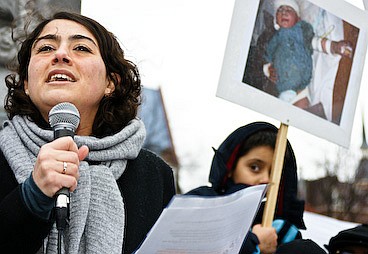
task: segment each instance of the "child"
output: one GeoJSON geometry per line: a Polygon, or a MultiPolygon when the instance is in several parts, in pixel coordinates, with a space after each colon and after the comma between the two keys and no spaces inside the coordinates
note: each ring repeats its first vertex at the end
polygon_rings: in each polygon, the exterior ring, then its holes
{"type": "Polygon", "coordinates": [[[301,108],[306,109],[310,106],[310,98],[308,86],[312,78],[313,64],[312,55],[314,50],[333,55],[339,55],[345,57],[352,58],[353,54],[353,50],[350,42],[342,40],[340,41],[331,41],[326,38],[315,36],[312,25],[300,18],[300,10],[299,6],[295,0],[275,0],[274,4],[275,16],[275,27],[276,31],[272,36],[266,47],[264,58],[266,62],[263,67],[264,74],[274,83],[279,94],[278,97],[283,100],[301,108]]]}
{"type": "Polygon", "coordinates": [[[299,18],[299,7],[295,0],[275,0],[275,25],[276,31],[268,43],[264,57],[268,64],[264,69],[266,76],[274,75],[268,72],[270,65],[276,70],[276,87],[279,93],[279,98],[285,101],[292,103],[296,102],[300,98],[305,98],[303,105],[299,103],[302,108],[306,108],[310,105],[304,90],[311,80],[313,67],[312,58],[313,49],[312,46],[312,40],[314,36],[313,27],[308,23],[299,18]]]}
{"type": "MultiPolygon", "coordinates": [[[[255,122],[239,128],[229,135],[216,151],[212,162],[209,179],[212,187],[203,186],[190,191],[186,194],[208,196],[217,196],[229,194],[252,185],[265,184],[269,182],[269,178],[273,157],[273,153],[278,129],[274,126],[268,123],[262,122],[255,122]]],[[[279,220],[275,221],[274,226],[269,228],[260,226],[264,205],[263,203],[255,219],[251,232],[248,233],[246,240],[243,244],[242,253],[273,253],[276,249],[276,245],[301,237],[297,228],[306,229],[303,220],[304,202],[297,199],[297,171],[295,158],[290,144],[288,142],[286,155],[274,218],[279,220]],[[288,231],[291,237],[284,237],[288,231]],[[278,237],[276,234],[276,228],[278,231],[278,237]]]]}

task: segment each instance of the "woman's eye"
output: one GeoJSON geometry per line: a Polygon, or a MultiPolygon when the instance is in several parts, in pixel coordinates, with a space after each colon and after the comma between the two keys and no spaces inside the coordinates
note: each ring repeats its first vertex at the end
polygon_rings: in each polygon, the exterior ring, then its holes
{"type": "Polygon", "coordinates": [[[88,47],[81,45],[78,46],[77,47],[76,45],[75,50],[80,51],[91,52],[91,51],[88,47]]]}
{"type": "Polygon", "coordinates": [[[43,52],[48,52],[53,50],[55,49],[51,46],[49,45],[46,45],[39,47],[37,51],[38,53],[43,52]]]}

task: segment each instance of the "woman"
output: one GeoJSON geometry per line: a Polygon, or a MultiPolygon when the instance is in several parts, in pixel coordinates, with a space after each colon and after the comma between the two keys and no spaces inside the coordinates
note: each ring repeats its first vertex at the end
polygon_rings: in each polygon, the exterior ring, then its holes
{"type": "Polygon", "coordinates": [[[141,148],[146,134],[142,122],[136,118],[137,110],[140,103],[140,77],[135,65],[126,59],[115,37],[97,22],[81,15],[64,12],[60,12],[39,24],[23,43],[18,55],[19,66],[16,75],[8,75],[6,81],[8,89],[5,108],[10,120],[6,122],[0,136],[0,250],[7,250],[11,253],[35,253],[39,250],[49,253],[57,252],[57,235],[53,210],[55,193],[64,186],[71,191],[70,214],[70,223],[65,230],[62,248],[69,253],[131,253],[137,248],[175,192],[172,172],[169,166],[156,156],[141,148]],[[80,124],[76,130],[74,140],[70,137],[64,137],[53,140],[53,133],[48,122],[48,114],[51,108],[62,102],[69,102],[75,105],[80,113],[80,124]]]}
{"type": "MultiPolygon", "coordinates": [[[[209,196],[216,196],[229,194],[246,187],[262,184],[268,184],[270,180],[270,175],[276,138],[278,129],[274,126],[268,123],[262,122],[255,122],[239,128],[229,135],[215,152],[211,167],[209,179],[212,187],[203,186],[190,191],[186,194],[209,196]]],[[[263,227],[260,225],[263,212],[263,204],[261,207],[254,222],[251,232],[248,233],[246,240],[243,245],[241,253],[251,254],[256,253],[274,253],[278,245],[301,237],[301,235],[297,228],[304,229],[305,227],[303,220],[304,202],[297,199],[297,171],[295,158],[290,144],[288,142],[284,165],[276,208],[273,227],[263,227]]]]}

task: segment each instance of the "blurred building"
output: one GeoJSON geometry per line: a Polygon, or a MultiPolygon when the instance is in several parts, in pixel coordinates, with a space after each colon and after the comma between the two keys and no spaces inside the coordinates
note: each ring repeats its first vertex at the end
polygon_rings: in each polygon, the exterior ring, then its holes
{"type": "Polygon", "coordinates": [[[368,155],[368,148],[364,125],[363,127],[363,136],[361,148],[362,155],[357,168],[355,170],[355,177],[350,182],[340,182],[336,175],[327,174],[325,177],[310,181],[304,181],[302,185],[306,189],[302,192],[305,193],[306,209],[308,211],[314,212],[336,218],[342,220],[350,221],[360,223],[367,223],[368,219],[368,155]]]}
{"type": "Polygon", "coordinates": [[[142,97],[142,103],[139,112],[139,116],[145,124],[147,133],[145,142],[144,147],[152,151],[161,157],[173,168],[176,184],[177,193],[181,193],[178,183],[179,169],[179,163],[175,151],[173,140],[171,134],[168,118],[166,112],[163,98],[162,94],[161,89],[155,89],[143,88],[142,97]]]}
{"type": "Polygon", "coordinates": [[[355,178],[355,183],[358,189],[362,191],[367,193],[368,189],[368,145],[366,139],[365,129],[363,125],[363,137],[362,146],[361,144],[362,157],[358,166],[357,171],[355,178]]]}

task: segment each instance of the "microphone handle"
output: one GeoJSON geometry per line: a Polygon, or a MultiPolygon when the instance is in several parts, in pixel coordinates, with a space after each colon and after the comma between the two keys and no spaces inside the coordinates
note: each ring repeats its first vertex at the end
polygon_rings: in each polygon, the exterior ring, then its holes
{"type": "Polygon", "coordinates": [[[55,195],[56,197],[56,207],[67,207],[68,202],[69,204],[69,199],[70,193],[68,188],[64,187],[57,191],[55,195]]]}
{"type": "Polygon", "coordinates": [[[58,192],[57,190],[56,195],[69,195],[69,189],[65,187],[61,188],[58,192]]]}
{"type": "Polygon", "coordinates": [[[74,139],[74,131],[72,129],[68,128],[59,128],[54,130],[54,140],[61,137],[70,136],[74,139]]]}
{"type": "MultiPolygon", "coordinates": [[[[59,230],[63,230],[65,229],[68,222],[69,214],[70,193],[68,188],[64,187],[57,191],[55,195],[56,199],[55,210],[56,208],[56,221],[57,229],[59,230]]],[[[74,139],[74,130],[73,130],[69,128],[58,128],[54,130],[54,139],[55,139],[66,136],[70,136],[74,139]]]]}
{"type": "MultiPolygon", "coordinates": [[[[59,202],[59,196],[62,195],[64,195],[68,198],[67,203],[69,203],[69,195],[70,197],[69,189],[65,187],[64,187],[57,191],[55,195],[57,199],[56,203],[56,207],[66,207],[66,205],[64,201],[65,197],[61,197],[61,199],[59,202]],[[58,202],[60,203],[59,205],[58,202]]],[[[61,127],[63,128],[58,128],[54,130],[54,140],[61,137],[70,136],[73,138],[74,138],[74,130],[70,129],[71,128],[61,127]]]]}
{"type": "Polygon", "coordinates": [[[69,202],[70,202],[69,198],[70,194],[69,190],[65,187],[61,188],[56,194],[56,198],[55,213],[56,226],[59,232],[64,230],[69,220],[69,202]]]}

